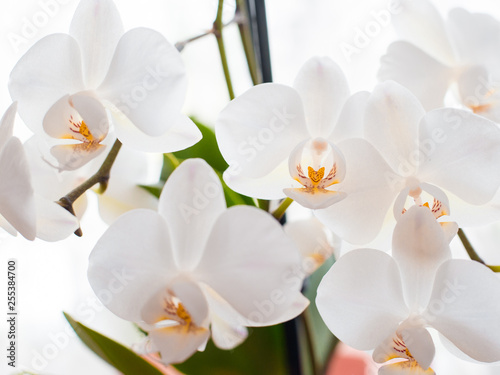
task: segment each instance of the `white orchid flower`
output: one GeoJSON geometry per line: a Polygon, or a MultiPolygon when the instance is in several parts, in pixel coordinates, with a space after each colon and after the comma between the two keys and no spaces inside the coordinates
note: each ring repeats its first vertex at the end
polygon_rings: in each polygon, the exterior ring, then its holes
{"type": "MultiPolygon", "coordinates": [[[[222,154],[230,166],[224,174],[224,180],[232,189],[242,194],[262,199],[280,199],[288,196],[307,208],[316,209],[325,208],[345,198],[349,192],[346,174],[366,176],[369,170],[381,168],[383,161],[374,149],[362,139],[350,140],[349,146],[343,142],[362,121],[362,110],[368,94],[363,91],[350,97],[346,79],[339,67],[330,58],[312,58],[302,67],[292,87],[274,83],[257,85],[232,101],[220,114],[216,122],[216,136],[222,154]],[[352,161],[345,157],[344,149],[351,155],[350,150],[357,149],[352,161]]],[[[384,183],[384,178],[375,176],[371,186],[384,183]]],[[[367,185],[357,184],[356,189],[361,190],[367,185]]]]}
{"type": "Polygon", "coordinates": [[[273,217],[256,208],[245,206],[236,206],[226,210],[222,187],[215,172],[202,159],[191,159],[182,163],[170,176],[160,197],[158,212],[142,209],[130,211],[114,222],[97,243],[91,254],[88,275],[92,287],[105,306],[121,318],[138,323],[148,332],[154,350],[160,351],[164,363],[182,362],[198,349],[202,349],[211,333],[214,344],[223,349],[233,348],[247,338],[246,326],[273,325],[293,318],[302,312],[308,304],[308,300],[301,294],[300,257],[297,249],[273,217]],[[112,285],[118,275],[125,275],[129,281],[125,287],[110,298],[103,298],[100,292],[112,285]]]}
{"type": "Polygon", "coordinates": [[[48,241],[57,241],[66,238],[78,228],[78,220],[61,206],[35,193],[32,186],[29,166],[25,152],[19,139],[13,136],[13,128],[15,119],[17,104],[13,103],[8,109],[0,121],[0,227],[13,235],[19,233],[27,239],[32,240],[36,237],[48,241]]]}
{"type": "MultiPolygon", "coordinates": [[[[447,214],[461,226],[478,225],[492,221],[499,217],[499,210],[493,207],[492,212],[485,210],[485,206],[494,198],[500,184],[500,176],[497,165],[500,160],[500,130],[494,122],[465,110],[446,108],[426,112],[416,97],[407,89],[391,80],[377,85],[366,104],[364,126],[358,133],[371,143],[382,155],[388,168],[371,172],[384,175],[386,183],[385,195],[376,196],[377,190],[350,197],[324,210],[315,211],[315,215],[328,227],[350,243],[362,244],[373,240],[379,232],[391,207],[393,212],[392,222],[400,217],[409,206],[415,204],[429,207],[437,219],[447,214]]],[[[454,235],[456,224],[442,224],[450,236],[454,235]]]]}
{"type": "Polygon", "coordinates": [[[435,355],[435,348],[428,328],[436,329],[458,351],[477,361],[492,363],[500,360],[500,281],[493,272],[483,265],[475,261],[452,259],[447,238],[432,214],[427,208],[415,207],[409,209],[397,224],[393,236],[393,257],[379,250],[367,249],[353,250],[342,257],[332,266],[319,285],[316,303],[322,317],[329,329],[343,342],[359,350],[374,350],[373,357],[376,362],[383,363],[395,358],[401,358],[406,360],[381,367],[379,374],[434,374],[429,367],[435,355]]]}
{"type": "Polygon", "coordinates": [[[446,22],[428,0],[417,1],[405,0],[401,4],[404,10],[393,19],[396,29],[404,40],[392,43],[388,48],[387,54],[381,58],[381,65],[378,75],[381,80],[395,80],[410,89],[420,100],[427,110],[443,107],[445,95],[455,84],[458,89],[458,97],[461,104],[469,108],[474,112],[497,122],[500,122],[500,56],[498,52],[500,48],[500,22],[487,14],[472,14],[461,8],[451,9],[446,22]]]}
{"type": "Polygon", "coordinates": [[[136,28],[124,33],[119,14],[112,0],[82,0],[74,15],[69,34],[54,34],[43,38],[30,48],[13,69],[10,76],[9,88],[12,98],[19,102],[19,115],[36,135],[44,133],[53,138],[74,140],[72,144],[55,145],[51,150],[52,155],[58,160],[60,170],[71,170],[79,168],[104,150],[103,143],[109,131],[108,113],[111,114],[117,138],[129,147],[145,152],[171,152],[186,148],[200,140],[202,136],[195,124],[181,112],[186,90],[185,69],[178,51],[158,32],[145,28],[136,28]]]}

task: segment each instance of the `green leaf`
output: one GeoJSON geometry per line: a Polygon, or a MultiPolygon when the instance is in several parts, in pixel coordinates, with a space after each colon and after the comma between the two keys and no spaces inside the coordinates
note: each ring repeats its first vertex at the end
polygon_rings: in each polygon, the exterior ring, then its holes
{"type": "Polygon", "coordinates": [[[325,324],[318,311],[315,301],[317,289],[322,278],[335,262],[334,256],[331,256],[309,277],[303,294],[310,300],[310,304],[303,319],[308,319],[308,324],[311,330],[311,336],[314,348],[316,362],[320,368],[325,368],[329,362],[332,352],[335,348],[338,340],[331,332],[325,324]]]}
{"type": "Polygon", "coordinates": [[[285,375],[288,373],[286,366],[286,358],[283,325],[277,325],[275,326],[249,329],[249,336],[244,343],[232,350],[227,351],[216,348],[212,341],[209,342],[204,352],[198,352],[184,363],[174,366],[180,371],[188,375],[249,375],[262,374],[285,375]]]}
{"type": "Polygon", "coordinates": [[[90,349],[102,359],[125,375],[163,375],[163,373],[131,350],[76,321],[68,314],[65,313],[63,314],[73,329],[86,346],[90,349]]]}
{"type": "Polygon", "coordinates": [[[191,158],[202,158],[213,168],[217,171],[222,172],[228,168],[228,165],[224,159],[218,147],[215,134],[213,130],[192,118],[193,122],[198,126],[203,136],[202,140],[188,149],[183,150],[173,153],[176,158],[184,160],[191,158]]]}

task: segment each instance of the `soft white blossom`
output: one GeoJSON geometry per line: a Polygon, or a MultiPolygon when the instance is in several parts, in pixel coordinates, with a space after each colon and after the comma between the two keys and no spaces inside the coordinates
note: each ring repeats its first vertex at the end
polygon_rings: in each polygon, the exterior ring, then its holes
{"type": "Polygon", "coordinates": [[[272,216],[256,208],[245,206],[226,207],[222,187],[216,173],[202,159],[191,159],[182,163],[170,176],[160,198],[158,212],[142,209],[130,211],[115,221],[99,240],[91,254],[88,275],[91,286],[99,297],[100,291],[112,284],[117,274],[125,276],[131,281],[110,299],[102,299],[103,304],[123,319],[139,323],[148,333],[154,350],[160,351],[164,363],[182,362],[198,349],[202,350],[211,333],[214,342],[219,348],[230,349],[241,343],[247,336],[246,326],[273,325],[293,318],[302,312],[309,302],[300,292],[303,277],[300,272],[300,258],[297,248],[272,216]]]}

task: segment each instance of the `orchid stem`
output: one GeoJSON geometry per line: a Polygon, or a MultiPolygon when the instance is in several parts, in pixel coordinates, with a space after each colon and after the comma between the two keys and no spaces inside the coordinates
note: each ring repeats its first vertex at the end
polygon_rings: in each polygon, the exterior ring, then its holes
{"type": "Polygon", "coordinates": [[[222,31],[224,27],[222,20],[222,13],[224,2],[224,0],[219,0],[218,7],[217,15],[213,25],[213,34],[215,35],[217,42],[222,65],[227,86],[229,96],[232,101],[235,97],[227,59],[222,31]]]}
{"type": "Polygon", "coordinates": [[[287,198],[283,200],[280,204],[280,205],[272,214],[278,221],[281,220],[289,206],[293,203],[293,199],[292,199],[288,197],[287,198]]]}
{"type": "MultiPolygon", "coordinates": [[[[76,188],[56,202],[75,216],[73,205],[76,200],[95,185],[100,184],[98,192],[100,194],[104,193],[107,188],[111,169],[115,161],[121,147],[122,143],[117,139],[114,143],[104,162],[96,173],[76,188]]],[[[83,233],[80,227],[75,231],[75,235],[81,237],[83,233]]]]}
{"type": "Polygon", "coordinates": [[[458,231],[458,235],[461,241],[471,260],[473,260],[483,264],[495,272],[500,272],[500,266],[487,265],[483,259],[479,256],[473,247],[462,229],[460,228],[458,231]]]}
{"type": "Polygon", "coordinates": [[[300,316],[302,320],[304,326],[307,348],[310,358],[311,365],[312,369],[312,375],[319,375],[320,373],[316,361],[314,344],[312,336],[312,328],[309,321],[310,317],[309,311],[307,308],[300,316]]]}

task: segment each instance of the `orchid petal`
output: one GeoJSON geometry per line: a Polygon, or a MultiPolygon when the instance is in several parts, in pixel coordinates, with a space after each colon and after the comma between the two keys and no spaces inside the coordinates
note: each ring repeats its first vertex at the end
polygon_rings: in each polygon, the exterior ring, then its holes
{"type": "Polygon", "coordinates": [[[79,3],[72,20],[69,34],[77,40],[82,52],[84,79],[87,87],[95,88],[101,83],[108,69],[116,46],[120,38],[124,31],[121,19],[115,4],[110,0],[84,0],[79,3]]]}
{"type": "Polygon", "coordinates": [[[296,243],[303,258],[302,263],[303,268],[308,275],[313,273],[319,267],[329,258],[334,254],[337,259],[340,255],[341,243],[341,239],[330,231],[315,217],[309,217],[311,218],[292,221],[287,221],[284,226],[285,233],[296,243]]]}
{"type": "Polygon", "coordinates": [[[394,25],[400,36],[404,39],[414,44],[430,55],[439,59],[442,63],[449,64],[454,64],[456,60],[454,54],[447,32],[445,22],[437,10],[431,2],[427,0],[420,0],[416,2],[411,0],[403,0],[399,3],[403,10],[393,19],[394,25]],[[425,28],[421,26],[425,24],[425,28]]]}
{"type": "Polygon", "coordinates": [[[469,203],[480,205],[490,201],[500,186],[500,176],[495,165],[491,160],[500,160],[500,130],[496,124],[484,118],[462,110],[448,108],[431,111],[424,118],[420,126],[420,147],[424,160],[420,164],[418,175],[420,179],[450,191],[469,203]]]}
{"type": "Polygon", "coordinates": [[[0,121],[0,153],[4,147],[13,135],[13,129],[16,115],[17,111],[17,101],[11,104],[2,117],[0,121]]]}
{"type": "Polygon", "coordinates": [[[65,95],[50,108],[43,120],[43,125],[45,132],[53,138],[66,139],[75,139],[87,143],[100,142],[106,137],[109,127],[107,115],[105,108],[99,101],[91,96],[84,93],[80,93],[72,96],[65,95]]]}
{"type": "Polygon", "coordinates": [[[240,168],[234,165],[229,167],[223,174],[223,181],[233,190],[244,195],[261,199],[281,199],[287,197],[283,191],[284,189],[294,187],[300,187],[299,183],[291,178],[289,171],[288,160],[285,160],[273,170],[265,176],[254,178],[243,176],[240,168]]]}
{"type": "Polygon", "coordinates": [[[428,370],[435,355],[435,347],[431,335],[425,328],[419,326],[400,327],[401,336],[407,346],[409,351],[413,357],[423,369],[428,370]]]}
{"type": "Polygon", "coordinates": [[[328,137],[331,133],[340,114],[342,107],[349,96],[349,87],[345,76],[341,69],[334,61],[327,57],[316,57],[307,61],[300,70],[294,82],[293,86],[297,91],[301,97],[304,108],[306,122],[309,132],[312,137],[328,137]]]}
{"type": "Polygon", "coordinates": [[[424,370],[415,362],[408,363],[408,361],[403,361],[383,366],[379,370],[377,375],[437,375],[431,368],[424,370]]]}
{"type": "Polygon", "coordinates": [[[380,81],[393,80],[401,84],[410,90],[420,101],[425,109],[429,110],[443,106],[444,98],[447,91],[452,81],[453,75],[452,69],[442,64],[412,44],[400,40],[389,45],[387,52],[381,59],[381,66],[378,72],[378,77],[380,81]]]}
{"type": "Polygon", "coordinates": [[[287,159],[293,148],[302,141],[309,138],[305,121],[303,104],[299,95],[294,89],[283,85],[271,83],[255,86],[232,101],[220,113],[215,126],[217,141],[223,156],[230,166],[237,165],[241,170],[242,176],[249,177],[261,177],[266,175],[277,167],[283,160],[287,159]]]}
{"type": "Polygon", "coordinates": [[[300,294],[304,273],[296,273],[300,263],[299,253],[293,242],[284,233],[278,222],[270,215],[256,208],[245,206],[236,206],[230,208],[219,217],[215,224],[196,272],[200,280],[210,286],[240,314],[247,320],[246,326],[258,326],[275,324],[292,319],[303,311],[308,306],[308,300],[300,294]]]}
{"type": "Polygon", "coordinates": [[[165,218],[170,231],[176,261],[180,269],[192,269],[197,265],[217,219],[225,210],[226,206],[222,186],[217,175],[209,165],[203,159],[188,159],[181,164],[170,176],[164,187],[160,197],[158,211],[165,218]]]}
{"type": "Polygon", "coordinates": [[[28,240],[35,240],[36,232],[35,204],[28,163],[22,146],[18,138],[12,137],[5,145],[0,152],[0,214],[19,232],[28,240]]]}
{"type": "Polygon", "coordinates": [[[341,186],[343,192],[348,194],[347,198],[323,210],[315,211],[315,216],[326,226],[346,241],[357,244],[367,243],[375,238],[379,232],[391,204],[396,196],[397,192],[388,177],[391,173],[390,168],[373,146],[363,139],[351,139],[340,142],[338,146],[346,160],[346,176],[341,186]]]}
{"type": "Polygon", "coordinates": [[[453,259],[443,263],[437,272],[430,302],[424,314],[429,325],[436,329],[464,353],[474,359],[483,362],[495,362],[500,360],[500,322],[498,318],[500,314],[500,281],[493,272],[483,265],[474,261],[453,259]]]}
{"type": "Polygon", "coordinates": [[[160,352],[162,361],[167,364],[183,362],[195,353],[199,347],[204,345],[210,336],[209,330],[205,328],[184,332],[177,327],[166,327],[149,332],[149,336],[154,346],[154,348],[160,352]]]}
{"type": "Polygon", "coordinates": [[[388,336],[395,332],[400,322],[408,316],[408,310],[404,302],[400,273],[396,263],[390,256],[380,251],[371,249],[359,249],[348,252],[340,258],[324,276],[318,288],[316,303],[322,318],[332,333],[346,344],[360,350],[368,350],[373,349],[388,336]]]}
{"type": "Polygon", "coordinates": [[[103,304],[115,314],[124,319],[137,322],[142,320],[141,311],[146,302],[160,289],[169,285],[169,280],[175,276],[177,269],[174,259],[169,231],[163,217],[155,212],[143,209],[138,209],[125,214],[113,223],[98,241],[89,258],[88,279],[94,291],[103,304]]]}
{"type": "Polygon", "coordinates": [[[14,101],[18,101],[18,112],[25,123],[34,133],[42,133],[43,118],[52,105],[62,97],[70,93],[82,91],[84,87],[82,75],[82,66],[80,49],[75,39],[65,34],[54,34],[45,37],[32,46],[19,61],[10,74],[9,87],[10,95],[14,101]]]}
{"type": "Polygon", "coordinates": [[[122,112],[118,111],[115,106],[111,111],[114,122],[117,125],[115,131],[118,138],[124,144],[138,151],[149,152],[168,153],[186,149],[201,140],[202,136],[200,131],[193,121],[183,114],[177,114],[166,121],[172,124],[165,133],[156,137],[147,135],[137,128],[122,112]]]}
{"type": "Polygon", "coordinates": [[[117,46],[108,73],[101,85],[96,89],[100,97],[114,104],[119,110],[125,114],[136,127],[149,136],[159,136],[165,133],[170,126],[170,118],[178,116],[184,102],[186,89],[185,69],[179,53],[160,33],[146,28],[137,28],[124,33],[117,46]]]}
{"type": "Polygon", "coordinates": [[[365,91],[361,91],[354,94],[346,101],[339,116],[337,123],[334,128],[332,133],[327,139],[332,143],[337,143],[345,139],[352,138],[363,138],[364,116],[366,106],[370,93],[365,91]]]}
{"type": "Polygon", "coordinates": [[[232,349],[242,343],[248,337],[248,329],[244,326],[246,319],[237,312],[234,308],[209,286],[203,285],[206,297],[210,308],[211,326],[212,339],[214,343],[218,348],[227,350],[232,349]]]}
{"type": "Polygon", "coordinates": [[[58,162],[58,166],[53,166],[60,171],[72,171],[80,168],[92,160],[98,157],[106,148],[104,145],[98,144],[92,144],[81,143],[77,144],[70,144],[53,146],[50,151],[52,156],[56,158],[58,162]]]}
{"type": "Polygon", "coordinates": [[[365,138],[374,145],[394,171],[405,177],[412,175],[415,171],[415,167],[408,164],[412,152],[417,149],[418,127],[421,119],[425,114],[423,107],[415,96],[408,90],[402,86],[392,81],[387,81],[377,85],[368,101],[365,116],[365,138]]]}
{"type": "Polygon", "coordinates": [[[427,207],[412,206],[399,220],[394,230],[392,251],[394,259],[398,262],[401,271],[406,302],[412,311],[425,307],[428,302],[432,288],[435,273],[439,265],[451,257],[451,252],[449,248],[447,239],[441,227],[427,207]]]}
{"type": "Polygon", "coordinates": [[[37,219],[36,225],[37,237],[45,241],[53,242],[62,240],[66,238],[79,228],[79,220],[64,208],[56,203],[40,196],[35,196],[37,219]]]}
{"type": "Polygon", "coordinates": [[[295,201],[303,207],[315,210],[318,209],[324,209],[346,198],[347,194],[343,192],[339,192],[326,189],[318,190],[310,192],[307,188],[288,188],[283,190],[286,196],[287,196],[295,201]]]}
{"type": "Polygon", "coordinates": [[[498,78],[500,59],[497,51],[500,46],[500,22],[490,15],[477,13],[473,14],[462,8],[457,8],[449,11],[448,25],[458,56],[463,64],[467,64],[480,65],[485,64],[488,68],[497,73],[496,80],[498,78]]]}

